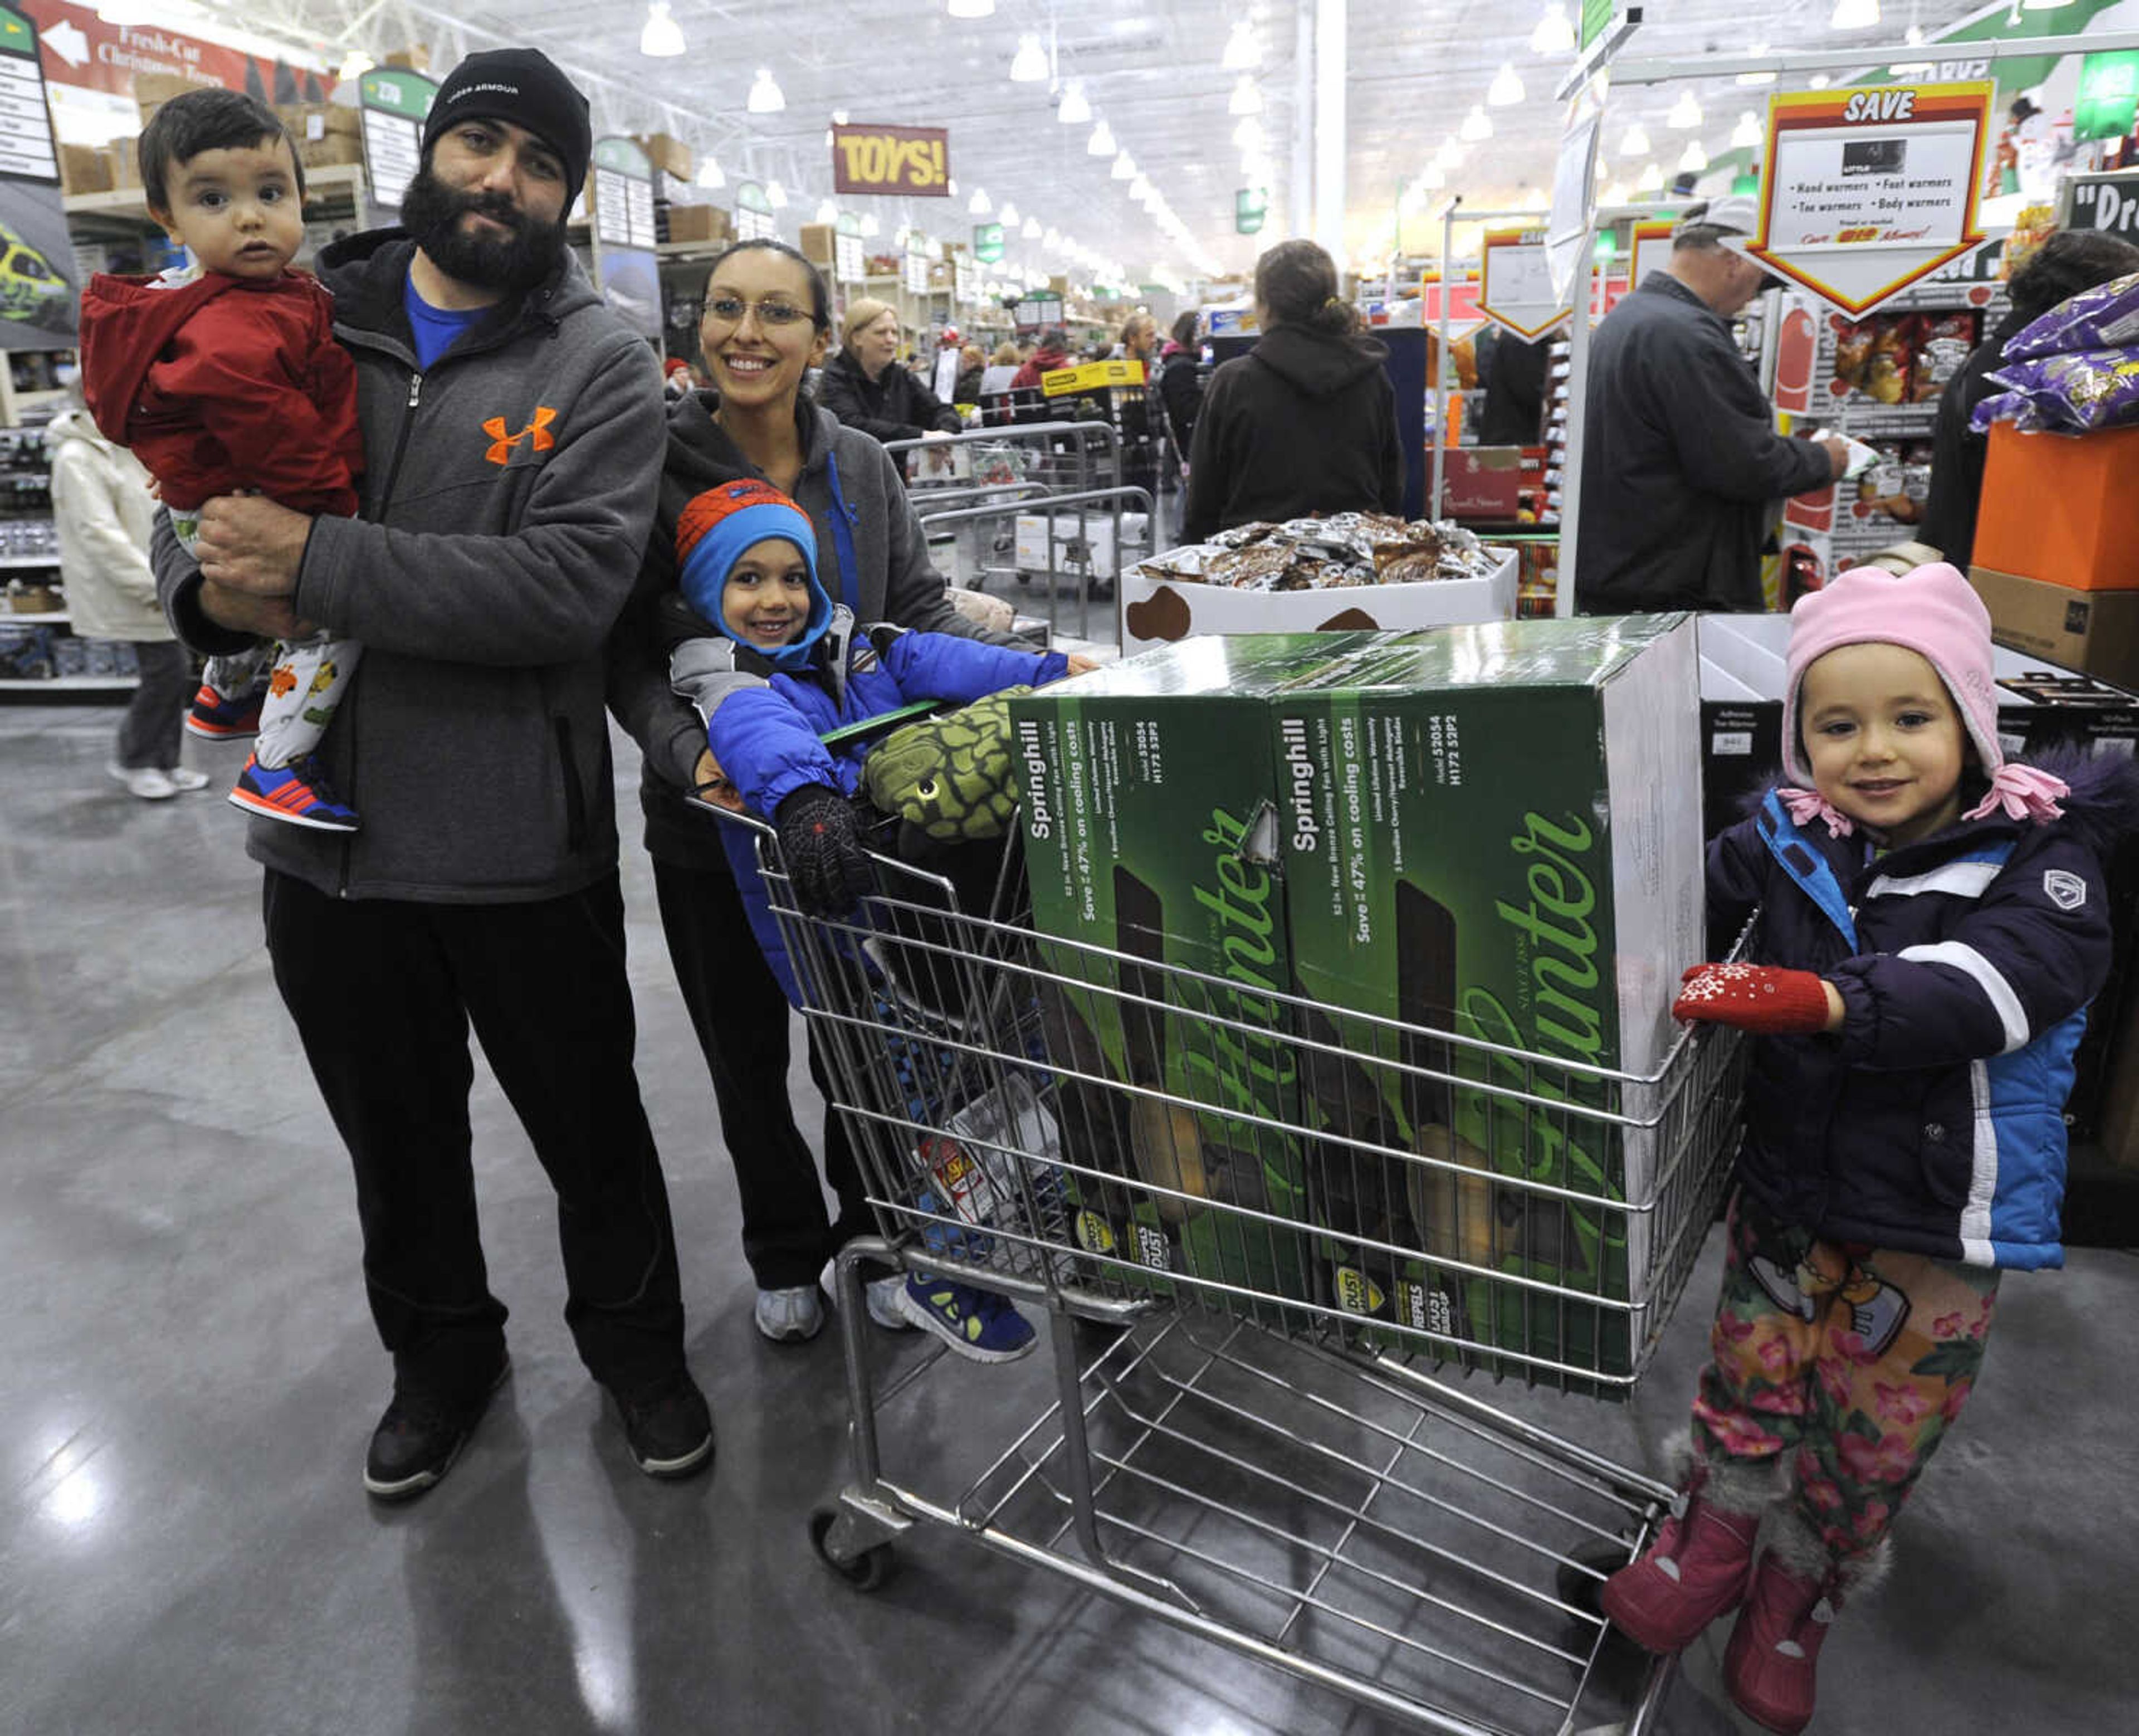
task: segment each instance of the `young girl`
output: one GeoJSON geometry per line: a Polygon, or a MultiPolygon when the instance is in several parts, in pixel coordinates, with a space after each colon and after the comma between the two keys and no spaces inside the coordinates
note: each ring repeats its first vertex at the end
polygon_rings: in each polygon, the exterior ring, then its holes
{"type": "Polygon", "coordinates": [[[1743,1603],[1725,1656],[1725,1685],[1739,1708],[1768,1729],[1794,1734],[1812,1718],[1818,1649],[1836,1612],[1882,1571],[1892,1522],[1975,1382],[2003,1269],[2058,1268],[2066,1145],[2062,1113],[2087,1004],[2105,979],[2112,949],[2102,861],[2132,820],[2139,777],[2126,760],[2079,762],[2058,775],[2005,761],[1998,738],[1988,612],[1956,569],[1936,563],[1902,575],[1853,570],[1794,608],[1782,737],[1788,786],[1711,844],[1707,872],[1712,935],[1735,932],[1756,905],[1763,913],[1758,963],[1691,969],[1673,1013],[1756,1032],[1721,1297],[1693,1409],[1691,1463],[1680,1498],[1647,1553],[1607,1582],[1603,1605],[1613,1623],[1651,1651],[1673,1653],[1743,1603]]]}
{"type": "MultiPolygon", "coordinates": [[[[869,744],[827,745],[821,736],[924,699],[967,703],[1010,686],[1047,683],[1069,672],[1070,660],[944,635],[879,626],[857,632],[849,610],[835,605],[816,576],[816,542],[810,519],[792,499],[761,481],[727,483],[695,496],[680,515],[676,537],[679,592],[698,619],[698,632],[678,639],[670,658],[673,684],[703,718],[717,782],[707,793],[719,806],[747,810],[775,825],[795,897],[805,911],[842,914],[875,885],[854,802],[869,744]]],[[[1036,1341],[1033,1327],[1001,1297],[962,1283],[918,1274],[884,1282],[898,1315],[977,1361],[1002,1361],[1025,1355],[1036,1341]]],[[[730,854],[754,933],[789,998],[799,1006],[802,997],[742,831],[731,828],[730,854]]],[[[932,861],[924,865],[962,883],[956,865],[932,861]]]]}

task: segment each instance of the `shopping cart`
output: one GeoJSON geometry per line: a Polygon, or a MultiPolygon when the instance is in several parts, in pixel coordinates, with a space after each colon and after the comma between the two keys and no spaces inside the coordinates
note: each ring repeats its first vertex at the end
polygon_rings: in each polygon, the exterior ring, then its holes
{"type": "MultiPolygon", "coordinates": [[[[1311,1003],[1280,993],[1246,999],[1227,981],[1030,933],[1014,843],[993,875],[942,876],[877,856],[878,891],[845,919],[813,919],[796,907],[772,834],[760,828],[759,859],[882,1232],[844,1249],[837,1269],[851,1423],[854,1479],[809,1528],[818,1555],[851,1585],[873,1589],[891,1569],[891,1542],[916,1524],[935,1523],[1370,1705],[1407,1726],[1451,1732],[1573,1732],[1604,1719],[1649,1730],[1672,1668],[1610,1640],[1596,1599],[1604,1577],[1645,1547],[1675,1493],[1486,1399],[1463,1371],[1583,1394],[1625,1392],[1645,1368],[1718,1206],[1735,1140],[1744,1051],[1732,1031],[1686,1032],[1654,1075],[1628,1076],[1386,1022],[1348,1047],[1311,1003]],[[998,1449],[974,1454],[943,1497],[893,1479],[884,1464],[879,1418],[937,1358],[878,1390],[864,1320],[860,1261],[957,1277],[1044,1313],[1052,1356],[1052,1403],[998,1449]],[[1337,1084],[1290,1120],[1119,1075],[1089,1039],[1108,1021],[1337,1084]],[[1418,1101],[1461,1096],[1496,1171],[1481,1174],[1476,1145],[1395,1148],[1369,1081],[1388,1076],[1418,1101]],[[1265,1209],[1225,1180],[1226,1161],[1276,1145],[1305,1152],[1322,1229],[1265,1209]],[[1467,1307],[1368,1315],[1337,1273],[1411,1268],[1458,1285],[1467,1307]],[[1512,1238],[1571,1248],[1599,1229],[1627,1255],[1615,1289],[1505,1258],[1512,1238]],[[1637,1189],[1583,1186],[1568,1154],[1608,1144],[1643,1155],[1637,1189]]],[[[939,1471],[972,1449],[963,1435],[928,1444],[939,1471]]],[[[938,1379],[1011,1377],[960,1362],[938,1379]]]]}

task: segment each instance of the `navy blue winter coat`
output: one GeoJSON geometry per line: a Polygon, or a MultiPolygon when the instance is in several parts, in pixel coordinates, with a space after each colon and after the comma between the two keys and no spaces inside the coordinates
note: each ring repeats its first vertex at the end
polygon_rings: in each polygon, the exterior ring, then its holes
{"type": "Polygon", "coordinates": [[[2139,775],[2127,761],[2101,760],[2055,767],[2074,787],[2063,819],[2043,826],[1996,817],[1960,822],[1935,836],[1875,857],[1862,832],[1834,839],[1818,819],[1797,826],[1772,792],[1754,815],[1716,837],[1708,852],[1711,935],[1735,931],[1756,904],[1765,912],[1756,961],[1813,971],[1835,984],[1847,1008],[1844,1025],[1835,1033],[1755,1038],[1747,1089],[1747,1135],[1738,1164],[1741,1182],[1774,1215],[1824,1237],[1982,1266],[2029,1268],[2061,1266],[2060,1217],[2067,1157],[2063,1108],[2088,1004],[2107,978],[2112,952],[2103,861],[2139,807],[2139,775]]]}

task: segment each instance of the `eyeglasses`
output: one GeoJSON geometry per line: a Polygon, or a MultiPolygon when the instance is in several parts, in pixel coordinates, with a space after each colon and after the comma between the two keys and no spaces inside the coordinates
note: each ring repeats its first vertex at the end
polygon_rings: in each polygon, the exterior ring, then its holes
{"type": "Polygon", "coordinates": [[[705,308],[707,316],[728,325],[741,324],[746,314],[754,311],[760,325],[775,329],[814,318],[811,310],[785,300],[765,299],[751,303],[733,296],[719,296],[707,300],[705,308]]]}

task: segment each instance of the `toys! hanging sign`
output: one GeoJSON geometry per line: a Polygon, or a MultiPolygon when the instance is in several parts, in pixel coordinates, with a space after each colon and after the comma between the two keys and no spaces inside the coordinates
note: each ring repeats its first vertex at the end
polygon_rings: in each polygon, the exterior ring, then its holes
{"type": "Polygon", "coordinates": [[[1913,86],[1779,95],[1770,103],[1760,234],[1741,250],[1849,314],[1859,315],[1982,243],[1976,209],[1995,86],[1985,83],[1913,86]]]}
{"type": "Polygon", "coordinates": [[[926,197],[950,197],[947,130],[858,124],[836,125],[832,128],[835,190],[841,194],[888,194],[926,197]]]}

